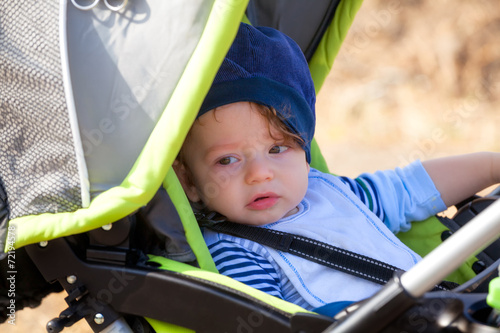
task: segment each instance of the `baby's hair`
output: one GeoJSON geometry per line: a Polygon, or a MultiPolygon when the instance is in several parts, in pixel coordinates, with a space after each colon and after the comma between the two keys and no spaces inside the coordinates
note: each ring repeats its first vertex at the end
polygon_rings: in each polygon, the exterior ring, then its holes
{"type": "Polygon", "coordinates": [[[270,135],[272,136],[271,128],[273,127],[279,131],[285,141],[294,142],[301,146],[305,145],[304,144],[304,140],[300,136],[296,134],[291,131],[277,112],[274,108],[255,103],[252,103],[252,105],[257,107],[257,111],[268,121],[270,135]]]}

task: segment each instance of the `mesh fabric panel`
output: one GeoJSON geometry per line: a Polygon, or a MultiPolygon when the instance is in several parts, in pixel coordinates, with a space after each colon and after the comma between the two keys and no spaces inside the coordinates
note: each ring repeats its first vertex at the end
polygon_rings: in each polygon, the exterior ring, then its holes
{"type": "Polygon", "coordinates": [[[11,219],[22,216],[48,212],[73,211],[81,206],[81,192],[73,141],[65,99],[61,66],[59,43],[58,1],[1,1],[0,6],[0,181],[4,184],[7,194],[11,219]]]}

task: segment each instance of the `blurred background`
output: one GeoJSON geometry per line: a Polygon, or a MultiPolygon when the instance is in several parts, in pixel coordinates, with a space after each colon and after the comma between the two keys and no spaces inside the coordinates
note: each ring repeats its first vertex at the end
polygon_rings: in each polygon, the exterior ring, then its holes
{"type": "MultiPolygon", "coordinates": [[[[497,0],[373,0],[366,0],[356,18],[331,72],[318,96],[317,105],[318,124],[316,137],[332,172],[353,177],[361,173],[405,165],[416,159],[424,160],[441,156],[485,150],[500,151],[500,135],[497,127],[500,121],[500,13],[497,0]]],[[[46,322],[66,308],[62,293],[49,295],[38,308],[17,311],[16,326],[5,324],[0,326],[1,332],[45,332],[46,322]]],[[[64,332],[90,332],[86,322],[82,321],[64,332]]]]}
{"type": "Polygon", "coordinates": [[[473,1],[379,0],[365,2],[358,13],[328,78],[318,96],[318,110],[317,139],[332,171],[339,174],[355,176],[362,172],[404,165],[414,160],[482,150],[500,150],[498,127],[500,120],[500,14],[497,1],[483,0],[473,1]]]}

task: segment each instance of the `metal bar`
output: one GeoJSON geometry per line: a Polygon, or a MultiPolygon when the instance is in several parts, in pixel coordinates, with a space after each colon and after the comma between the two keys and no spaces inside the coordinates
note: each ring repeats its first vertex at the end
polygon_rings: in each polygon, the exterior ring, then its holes
{"type": "Polygon", "coordinates": [[[481,251],[494,241],[500,236],[500,200],[497,200],[473,219],[466,224],[413,267],[401,276],[401,283],[405,290],[411,295],[415,297],[419,297],[439,283],[447,276],[455,270],[466,260],[471,256],[481,251]]]}

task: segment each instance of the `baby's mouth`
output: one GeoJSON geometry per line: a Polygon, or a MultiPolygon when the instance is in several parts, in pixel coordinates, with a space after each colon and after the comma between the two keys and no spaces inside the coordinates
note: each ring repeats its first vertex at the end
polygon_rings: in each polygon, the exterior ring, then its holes
{"type": "Polygon", "coordinates": [[[247,207],[253,210],[264,210],[272,207],[276,204],[280,197],[273,193],[268,193],[270,194],[265,194],[259,195],[253,198],[249,204],[248,203],[247,207]]]}

